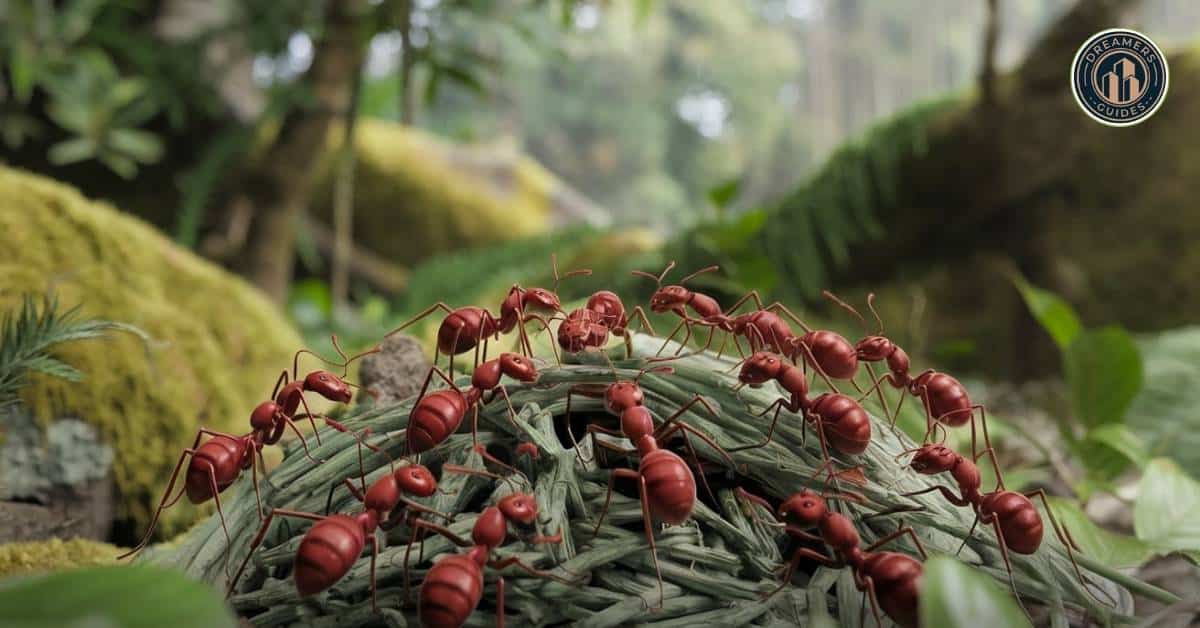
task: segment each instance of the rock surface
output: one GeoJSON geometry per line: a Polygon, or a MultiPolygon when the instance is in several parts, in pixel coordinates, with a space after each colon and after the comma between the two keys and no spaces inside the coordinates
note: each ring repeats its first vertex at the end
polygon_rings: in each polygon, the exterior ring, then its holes
{"type": "Polygon", "coordinates": [[[380,346],[381,351],[363,358],[359,373],[362,387],[376,392],[376,403],[389,405],[419,393],[424,380],[432,365],[418,341],[410,336],[399,334],[386,338],[380,346]]]}

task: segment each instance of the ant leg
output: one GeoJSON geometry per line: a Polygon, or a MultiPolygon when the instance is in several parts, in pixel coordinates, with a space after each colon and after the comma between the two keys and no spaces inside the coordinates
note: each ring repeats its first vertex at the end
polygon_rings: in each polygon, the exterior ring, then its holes
{"type": "Polygon", "coordinates": [[[640,472],[629,469],[615,469],[610,472],[608,485],[608,489],[604,505],[601,510],[591,537],[594,539],[598,532],[610,506],[615,481],[618,477],[622,477],[636,480],[641,478],[640,472]]]}
{"type": "Polygon", "coordinates": [[[437,302],[420,313],[394,330],[384,335],[385,338],[401,331],[436,311],[440,309],[444,311],[449,315],[455,311],[443,302],[437,302]]]}
{"type": "Polygon", "coordinates": [[[902,536],[907,535],[912,539],[923,561],[928,559],[927,553],[921,541],[912,528],[908,526],[905,526],[876,541],[870,545],[864,548],[864,552],[870,552],[902,536]]]}
{"type": "Polygon", "coordinates": [[[783,314],[799,325],[805,332],[810,332],[813,330],[797,315],[780,302],[777,301],[763,308],[759,309],[783,314]]]}
{"type": "Polygon", "coordinates": [[[327,517],[332,509],[332,498],[337,487],[344,485],[348,488],[353,497],[361,503],[364,499],[363,495],[349,478],[343,478],[341,481],[331,484],[328,494],[326,507],[324,513],[327,517]]]}
{"type": "Polygon", "coordinates": [[[184,486],[176,497],[168,502],[168,498],[173,490],[179,474],[183,467],[184,460],[190,456],[194,456],[196,450],[203,436],[207,435],[214,438],[221,437],[237,440],[235,436],[201,427],[197,432],[193,443],[191,447],[183,450],[171,476],[170,480],[157,509],[149,525],[146,533],[137,546],[117,557],[118,561],[138,552],[147,545],[156,527],[157,522],[162,512],[171,507],[180,500],[186,491],[186,481],[184,486]]]}
{"type": "Polygon", "coordinates": [[[567,391],[566,412],[566,425],[567,431],[578,459],[585,468],[590,461],[585,461],[582,453],[579,447],[579,443],[574,434],[571,423],[571,401],[574,394],[574,388],[573,386],[567,391]]]}
{"type": "Polygon", "coordinates": [[[653,563],[655,568],[659,586],[660,598],[658,607],[651,607],[651,611],[662,608],[665,602],[665,594],[654,536],[654,526],[648,498],[648,490],[645,477],[638,473],[639,490],[643,519],[644,529],[650,548],[653,563]]]}
{"type": "Polygon", "coordinates": [[[883,626],[879,612],[879,604],[875,590],[873,579],[866,575],[860,576],[859,572],[855,572],[855,576],[856,584],[859,588],[870,601],[871,609],[878,628],[883,626]]]}
{"type": "Polygon", "coordinates": [[[980,521],[980,517],[977,513],[973,521],[972,525],[967,534],[964,538],[958,549],[955,553],[955,557],[959,556],[967,544],[969,540],[973,536],[974,532],[980,521]]]}
{"type": "Polygon", "coordinates": [[[940,485],[936,485],[920,490],[901,494],[901,496],[908,497],[913,497],[935,491],[939,491],[946,500],[957,507],[964,507],[970,505],[969,501],[956,495],[947,487],[940,485]]]}
{"type": "Polygon", "coordinates": [[[751,299],[758,310],[762,310],[762,302],[757,290],[752,290],[738,300],[726,310],[725,310],[723,315],[730,316],[746,302],[751,299]]]}
{"type": "Polygon", "coordinates": [[[665,349],[674,338],[675,336],[686,321],[686,317],[680,319],[680,320],[670,334],[667,336],[662,345],[656,353],[655,356],[660,356],[665,349]]]}
{"type": "Polygon", "coordinates": [[[377,600],[376,565],[379,549],[379,543],[373,531],[365,540],[372,546],[372,551],[370,565],[370,584],[372,604],[372,611],[377,614],[379,611],[377,600]]]}
{"type": "Polygon", "coordinates": [[[444,537],[454,544],[460,547],[473,547],[473,543],[459,536],[445,527],[422,519],[416,519],[413,523],[414,530],[419,529],[428,530],[444,537]]]}
{"type": "Polygon", "coordinates": [[[795,571],[802,559],[807,558],[823,566],[834,568],[840,568],[844,566],[842,562],[811,549],[807,548],[800,548],[795,551],[792,558],[786,567],[784,575],[780,584],[778,587],[763,597],[763,600],[769,599],[784,589],[790,583],[795,571]]]}
{"type": "Polygon", "coordinates": [[[764,447],[772,441],[774,432],[779,418],[780,410],[786,405],[786,401],[781,397],[756,416],[763,416],[774,407],[774,415],[767,435],[764,441],[760,443],[728,449],[726,453],[733,453],[745,450],[764,447]]]}
{"type": "MultiPolygon", "coordinates": [[[[261,493],[258,482],[257,460],[254,458],[254,454],[251,454],[252,458],[251,460],[252,484],[254,488],[256,501],[257,511],[261,521],[265,517],[262,505],[261,493]]],[[[264,476],[266,472],[264,465],[264,476]]]]}
{"type": "MultiPolygon", "coordinates": [[[[1102,603],[1091,591],[1087,585],[1079,566],[1074,556],[1074,551],[1081,551],[1077,544],[1071,536],[1068,529],[1058,521],[1051,508],[1044,489],[1038,489],[1024,493],[1025,497],[1035,497],[1040,498],[1046,511],[1054,531],[1060,542],[1064,545],[1078,579],[1086,592],[1095,600],[1102,603]]],[[[1110,601],[1115,602],[1110,596],[1110,601]]]]}
{"type": "MultiPolygon", "coordinates": [[[[270,396],[271,400],[276,398],[281,387],[287,384],[289,380],[288,377],[288,371],[284,369],[277,380],[270,396]]],[[[292,378],[296,378],[296,374],[293,374],[292,378]]]]}
{"type": "Polygon", "coordinates": [[[996,476],[998,490],[1005,490],[1005,486],[1003,480],[1000,468],[994,449],[989,447],[974,456],[974,461],[977,461],[985,455],[989,456],[990,461],[996,476]]]}
{"type": "Polygon", "coordinates": [[[299,439],[302,445],[306,457],[315,464],[322,464],[324,460],[318,461],[312,457],[307,443],[302,434],[291,418],[290,418],[285,415],[281,415],[286,425],[292,429],[299,439]]]}
{"type": "MultiPolygon", "coordinates": [[[[735,495],[760,506],[775,518],[775,508],[764,498],[757,495],[753,494],[741,487],[735,488],[735,495]]],[[[751,515],[758,521],[757,512],[752,510],[751,515]]]]}
{"type": "Polygon", "coordinates": [[[496,586],[497,601],[496,616],[496,628],[504,628],[505,604],[504,600],[505,586],[505,581],[503,576],[498,576],[496,586]]]}
{"type": "MultiPolygon", "coordinates": [[[[878,383],[880,380],[876,376],[872,364],[864,361],[863,363],[872,381],[875,382],[872,387],[875,389],[885,417],[891,416],[891,411],[888,405],[887,399],[878,383]]],[[[895,426],[895,422],[891,421],[890,428],[894,435],[896,434],[895,426]]]]}
{"type": "Polygon", "coordinates": [[[227,599],[233,592],[237,583],[256,549],[260,546],[275,516],[300,518],[315,521],[324,520],[323,516],[305,512],[280,509],[272,509],[261,525],[258,532],[250,544],[244,559],[228,587],[226,593],[227,599]]]}
{"type": "Polygon", "coordinates": [[[308,405],[303,393],[302,392],[298,394],[300,402],[304,409],[313,431],[313,434],[317,442],[317,446],[321,446],[321,441],[320,436],[317,425],[316,426],[314,415],[308,405]]]}
{"type": "Polygon", "coordinates": [[[497,570],[501,570],[511,566],[515,566],[531,576],[548,579],[567,585],[572,585],[577,583],[575,581],[561,577],[554,573],[538,569],[521,560],[518,556],[511,556],[504,559],[489,561],[489,566],[497,570]]]}
{"type": "Polygon", "coordinates": [[[432,509],[421,504],[404,497],[400,497],[398,502],[403,504],[408,511],[434,515],[438,516],[449,522],[453,522],[453,515],[432,509]]]}

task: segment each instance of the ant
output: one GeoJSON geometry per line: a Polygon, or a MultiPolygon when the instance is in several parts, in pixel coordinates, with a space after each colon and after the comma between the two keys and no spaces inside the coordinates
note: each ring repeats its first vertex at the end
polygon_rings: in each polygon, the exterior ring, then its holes
{"type": "MultiPolygon", "coordinates": [[[[330,401],[348,403],[352,398],[350,390],[354,385],[344,380],[350,363],[365,356],[380,351],[378,347],[350,357],[346,355],[334,334],[331,341],[344,362],[332,362],[307,349],[298,350],[294,356],[291,377],[286,369],[280,374],[270,399],[259,404],[250,415],[251,432],[241,436],[200,428],[191,447],[183,450],[146,532],[137,546],[116,558],[120,560],[137,553],[149,542],[162,512],[176,504],[185,494],[192,504],[201,504],[211,499],[215,502],[225,535],[229,539],[219,495],[235,482],[245,469],[250,469],[260,518],[264,517],[258,482],[258,467],[267,468],[262,456],[263,446],[277,444],[289,426],[300,440],[306,456],[315,463],[310,454],[306,440],[295,425],[296,410],[303,405],[318,443],[320,439],[314,417],[304,397],[304,392],[315,392],[330,401]],[[301,380],[298,376],[298,361],[301,354],[309,354],[327,363],[344,367],[342,377],[325,370],[313,371],[301,380]],[[174,498],[170,498],[185,460],[189,460],[183,489],[174,498]],[[211,437],[201,445],[203,436],[211,437]]],[[[322,416],[326,425],[338,431],[347,432],[347,428],[332,419],[322,416]]]]}
{"type": "Polygon", "coordinates": [[[560,276],[555,255],[551,255],[554,278],[554,289],[526,288],[514,283],[502,304],[499,317],[484,309],[473,305],[454,309],[440,301],[429,307],[387,334],[385,338],[398,333],[438,310],[446,311],[446,315],[439,327],[435,363],[438,354],[449,355],[449,371],[454,372],[453,361],[456,355],[475,349],[474,365],[478,366],[480,362],[480,345],[483,349],[483,360],[487,361],[487,341],[493,337],[499,339],[500,334],[512,332],[515,327],[519,332],[521,351],[532,358],[532,347],[524,326],[530,320],[541,321],[544,331],[549,329],[548,321],[536,312],[556,313],[561,311],[561,303],[556,291],[561,279],[576,275],[591,275],[591,269],[574,270],[560,276]]]}
{"type": "MultiPolygon", "coordinates": [[[[255,550],[261,545],[275,516],[305,519],[316,522],[304,535],[297,550],[293,572],[297,593],[303,598],[326,590],[342,579],[358,559],[366,545],[372,546],[370,586],[373,612],[378,612],[375,570],[379,547],[375,533],[376,529],[388,530],[404,520],[415,526],[419,513],[437,515],[449,521],[451,516],[426,507],[404,496],[429,497],[437,491],[437,480],[427,468],[419,464],[410,464],[397,468],[389,458],[391,470],[367,487],[365,481],[365,472],[360,475],[361,490],[347,477],[343,481],[353,496],[364,505],[358,514],[321,515],[294,510],[274,509],[268,514],[251,543],[244,559],[228,587],[227,596],[231,595],[255,550]],[[400,505],[404,513],[397,517],[392,512],[400,505]]],[[[363,439],[369,432],[369,427],[358,440],[361,472],[363,439]]],[[[368,445],[373,451],[382,452],[379,448],[368,445]]]]}
{"type": "MultiPolygon", "coordinates": [[[[910,360],[906,352],[897,344],[883,335],[884,327],[881,318],[873,305],[874,293],[867,296],[868,307],[878,323],[878,331],[858,341],[854,347],[859,360],[867,364],[870,370],[870,363],[886,361],[889,371],[876,380],[873,369],[868,371],[875,382],[871,388],[877,391],[881,382],[885,381],[895,388],[905,390],[923,402],[927,417],[927,430],[924,441],[928,442],[936,424],[958,427],[971,423],[972,455],[978,454],[974,411],[979,410],[985,450],[992,448],[987,430],[986,413],[983,404],[973,404],[964,386],[953,376],[930,369],[925,370],[915,377],[910,376],[910,360]]],[[[850,312],[866,325],[865,320],[857,310],[826,290],[825,296],[850,312]]],[[[903,396],[889,422],[894,426],[903,403],[903,396]]],[[[888,407],[880,389],[880,399],[886,413],[888,407]]]]}
{"type": "Polygon", "coordinates": [[[729,450],[734,451],[763,447],[772,441],[780,410],[785,408],[794,413],[801,412],[806,423],[812,423],[819,438],[824,459],[830,460],[829,448],[848,455],[860,455],[868,448],[871,435],[871,424],[868,414],[855,399],[840,393],[825,393],[809,400],[807,378],[799,368],[787,362],[779,355],[766,352],[757,352],[744,361],[738,377],[741,386],[757,387],[774,379],[790,397],[779,397],[756,416],[762,416],[774,409],[774,414],[767,436],[763,442],[729,450]]]}
{"type": "Polygon", "coordinates": [[[660,448],[659,444],[678,432],[682,434],[693,457],[695,452],[688,440],[688,433],[697,436],[723,456],[732,468],[737,466],[727,452],[699,430],[677,420],[696,403],[700,403],[715,415],[714,411],[703,397],[697,396],[677,410],[656,429],[649,409],[640,403],[642,394],[635,384],[619,381],[610,387],[606,399],[611,410],[614,404],[625,405],[620,414],[621,431],[617,432],[595,425],[587,426],[595,445],[623,454],[638,454],[638,469],[617,468],[610,472],[606,498],[593,532],[593,539],[597,534],[610,506],[616,478],[632,479],[638,483],[645,530],[658,580],[660,596],[659,609],[663,603],[665,594],[653,531],[654,521],[674,525],[682,524],[690,518],[696,502],[696,477],[681,457],[669,450],[660,448]],[[629,450],[596,439],[595,433],[624,436],[634,443],[635,449],[629,450]]]}
{"type": "MultiPolygon", "coordinates": [[[[535,568],[515,556],[502,559],[490,558],[496,549],[503,544],[508,534],[508,524],[528,528],[536,523],[538,508],[537,500],[530,494],[516,492],[503,497],[480,513],[473,527],[471,542],[444,527],[420,518],[414,522],[414,529],[431,531],[443,536],[456,545],[469,549],[466,553],[452,554],[439,560],[430,568],[420,588],[418,612],[423,626],[461,627],[480,603],[483,591],[483,566],[499,570],[513,565],[533,576],[552,580],[568,585],[575,585],[575,581],[535,568]]],[[[505,581],[503,576],[497,576],[497,628],[503,628],[505,612],[505,581]]],[[[464,473],[508,480],[490,472],[446,464],[443,468],[444,472],[464,473]]],[[[561,543],[561,533],[550,536],[535,535],[529,543],[561,543]]],[[[406,554],[406,584],[408,559],[406,554]]]]}
{"type": "Polygon", "coordinates": [[[508,406],[510,420],[517,415],[506,388],[500,381],[503,374],[523,382],[536,382],[539,374],[532,360],[519,354],[507,352],[481,364],[473,371],[471,387],[464,393],[445,372],[435,366],[431,368],[410,413],[406,433],[406,454],[418,454],[436,447],[459,429],[468,410],[473,410],[471,430],[475,449],[485,458],[502,466],[508,467],[490,454],[477,442],[477,425],[480,405],[490,403],[498,395],[503,396],[508,406]],[[434,373],[441,378],[451,387],[426,394],[434,373]]]}
{"type": "MultiPolygon", "coordinates": [[[[857,358],[853,346],[841,335],[829,330],[813,330],[782,303],[776,302],[764,307],[757,291],[751,291],[740,299],[728,310],[722,310],[720,304],[711,296],[689,290],[682,284],[698,275],[718,270],[716,265],[703,268],[683,278],[678,284],[663,286],[662,281],[675,264],[672,260],[658,277],[640,270],[632,273],[655,280],[658,286],[650,302],[651,310],[657,313],[673,312],[681,319],[658,351],[660,355],[682,326],[686,334],[676,354],[686,346],[691,337],[693,325],[713,328],[705,343],[695,354],[710,348],[717,329],[731,334],[740,356],[744,357],[738,337],[745,336],[749,342],[751,351],[769,350],[785,354],[797,363],[801,361],[815,369],[831,388],[835,388],[830,379],[852,379],[857,371],[857,358]],[[731,315],[748,300],[752,300],[758,310],[735,316],[731,315]],[[795,336],[781,312],[805,330],[804,336],[795,336]],[[688,308],[695,312],[699,319],[688,315],[688,308]]],[[[724,353],[724,340],[717,354],[724,353]]]]}
{"type": "Polygon", "coordinates": [[[653,336],[655,332],[640,305],[627,314],[624,305],[619,296],[610,291],[602,290],[592,294],[584,307],[575,309],[564,318],[557,335],[559,346],[568,353],[576,353],[589,349],[601,349],[607,344],[610,333],[622,337],[626,347],[626,358],[632,357],[632,323],[637,322],[653,336]]]}
{"type": "Polygon", "coordinates": [[[801,562],[807,558],[831,569],[852,568],[856,588],[867,595],[877,625],[882,626],[879,609],[900,626],[915,628],[918,624],[918,606],[923,563],[905,554],[875,550],[904,535],[911,537],[923,561],[929,557],[912,527],[905,526],[865,547],[861,547],[861,539],[851,519],[828,508],[827,500],[835,499],[862,502],[860,498],[847,494],[819,494],[806,488],[794,493],[782,502],[776,512],[766,499],[753,495],[739,487],[735,490],[740,497],[764,507],[779,521],[788,536],[801,540],[825,543],[832,551],[832,557],[806,547],[797,548],[787,565],[780,586],[764,597],[770,598],[786,587],[801,562]],[[816,527],[818,535],[806,530],[816,527]]]}
{"type": "Polygon", "coordinates": [[[997,538],[1000,551],[1015,594],[1016,590],[1008,551],[1029,555],[1035,553],[1040,546],[1044,531],[1042,520],[1030,497],[1040,498],[1056,535],[1066,548],[1068,556],[1081,584],[1085,581],[1072,551],[1079,550],[1067,530],[1056,520],[1043,489],[1020,493],[1005,488],[994,450],[987,448],[970,460],[942,444],[925,444],[918,448],[901,452],[896,460],[909,453],[915,453],[909,465],[916,472],[927,475],[949,472],[959,488],[958,496],[946,486],[938,485],[902,495],[909,497],[937,491],[950,503],[959,507],[971,506],[976,516],[967,538],[971,536],[979,523],[992,526],[997,538]],[[996,487],[992,492],[981,493],[981,474],[975,461],[985,455],[989,457],[996,475],[996,487]]]}

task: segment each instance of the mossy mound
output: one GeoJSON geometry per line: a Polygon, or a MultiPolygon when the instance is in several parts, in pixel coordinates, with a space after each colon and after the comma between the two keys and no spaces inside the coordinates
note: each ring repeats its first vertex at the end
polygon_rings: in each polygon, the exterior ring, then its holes
{"type": "MultiPolygon", "coordinates": [[[[379,120],[363,119],[356,128],[356,162],[354,200],[354,232],[356,243],[397,263],[408,265],[442,252],[478,246],[546,232],[551,225],[560,183],[535,160],[486,147],[469,147],[452,144],[417,129],[379,120]]],[[[317,216],[330,216],[335,166],[342,135],[338,128],[330,132],[330,150],[318,171],[318,187],[314,195],[317,216]]]]}
{"type": "Polygon", "coordinates": [[[77,538],[66,541],[59,539],[37,542],[0,544],[0,577],[30,573],[100,565],[114,563],[121,549],[106,543],[77,538]]]}
{"type": "MultiPolygon", "coordinates": [[[[6,281],[0,296],[0,307],[11,308],[24,293],[54,290],[63,304],[83,304],[83,315],[131,323],[142,328],[156,340],[148,349],[137,339],[118,335],[108,340],[76,343],[64,347],[60,355],[87,375],[80,384],[36,376],[22,398],[41,423],[73,415],[95,425],[115,449],[114,478],[125,502],[119,517],[132,519],[140,528],[148,519],[183,448],[190,446],[198,426],[244,433],[249,412],[265,396],[301,341],[296,331],[264,297],[247,284],[177,246],[148,225],[105,204],[89,201],[72,188],[21,171],[0,168],[0,269],[6,281]]],[[[196,517],[186,506],[176,506],[160,527],[164,535],[196,517]]]]}

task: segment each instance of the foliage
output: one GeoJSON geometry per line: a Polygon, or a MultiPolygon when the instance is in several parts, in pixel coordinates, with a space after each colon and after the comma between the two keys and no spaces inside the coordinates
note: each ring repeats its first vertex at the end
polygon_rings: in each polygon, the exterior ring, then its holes
{"type": "Polygon", "coordinates": [[[1134,401],[1128,413],[1129,428],[1138,434],[1150,454],[1169,457],[1177,462],[1193,477],[1200,477],[1200,410],[1200,342],[1200,327],[1187,327],[1139,338],[1138,345],[1144,359],[1145,383],[1141,392],[1134,401]]]}
{"type": "Polygon", "coordinates": [[[923,154],[932,123],[961,108],[961,98],[950,97],[919,104],[870,129],[860,138],[838,149],[809,180],[774,207],[761,233],[760,242],[780,273],[790,280],[780,288],[778,297],[792,299],[816,296],[827,284],[832,269],[843,268],[850,262],[849,253],[851,246],[882,237],[884,230],[879,218],[881,208],[892,207],[905,183],[901,175],[905,160],[923,154]]]}
{"type": "Polygon", "coordinates": [[[920,607],[920,622],[922,626],[956,626],[979,625],[1000,628],[1019,628],[1031,626],[1014,599],[999,586],[995,580],[949,556],[936,556],[926,562],[921,590],[920,607]]]}
{"type": "MultiPolygon", "coordinates": [[[[592,356],[589,364],[544,368],[537,384],[510,384],[509,391],[520,415],[512,422],[501,404],[486,405],[480,413],[480,441],[498,450],[529,440],[541,451],[538,462],[515,461],[532,483],[530,489],[541,505],[535,531],[546,534],[562,531],[562,545],[529,547],[516,544],[502,548],[549,570],[557,565],[573,574],[593,574],[590,586],[568,587],[516,572],[506,573],[512,620],[530,624],[588,620],[600,625],[620,625],[655,618],[646,608],[658,592],[641,527],[642,509],[623,489],[613,496],[609,523],[592,539],[592,519],[604,501],[608,475],[580,464],[574,451],[564,448],[555,431],[556,416],[565,411],[565,385],[610,380],[610,368],[592,356]]],[[[820,570],[807,579],[804,574],[773,603],[762,603],[761,594],[772,589],[782,554],[780,529],[759,522],[726,485],[716,484],[717,500],[697,505],[695,523],[659,533],[658,550],[666,585],[667,605],[677,620],[699,625],[743,625],[756,617],[790,622],[793,615],[836,605],[843,625],[859,625],[855,614],[862,598],[845,570],[820,570]]],[[[680,359],[671,375],[649,375],[641,379],[648,406],[659,416],[700,393],[721,409],[716,414],[688,413],[687,422],[726,446],[761,440],[768,425],[752,415],[778,394],[765,389],[733,390],[733,377],[726,372],[732,360],[713,362],[709,356],[680,359]]],[[[346,622],[371,612],[368,592],[370,557],[363,556],[318,607],[297,604],[291,581],[247,575],[245,590],[232,598],[233,606],[262,625],[279,625],[333,615],[346,622]]],[[[314,512],[324,511],[328,486],[359,468],[353,438],[331,434],[313,454],[327,461],[318,467],[290,454],[263,487],[263,499],[273,507],[314,512]]],[[[225,559],[241,560],[258,523],[253,494],[242,486],[227,503],[226,517],[237,536],[228,548],[217,520],[211,517],[161,560],[215,584],[223,581],[225,559]]],[[[812,475],[823,459],[814,438],[801,442],[803,427],[783,416],[773,442],[764,449],[731,453],[741,473],[776,500],[813,481],[812,475]]],[[[1116,619],[1130,607],[1107,608],[1095,604],[1080,587],[1061,544],[1049,535],[1035,556],[1012,555],[1016,587],[1025,597],[1049,602],[1057,621],[1066,621],[1054,599],[1086,609],[1098,620],[1116,619]]],[[[850,517],[913,503],[899,494],[933,486],[941,480],[904,471],[894,456],[914,444],[875,421],[871,448],[856,460],[868,477],[888,477],[890,482],[870,482],[860,488],[867,504],[844,503],[850,517]]],[[[426,506],[458,514],[449,529],[460,535],[468,534],[480,507],[513,490],[507,483],[446,473],[439,494],[423,501],[426,506]]],[[[972,512],[952,506],[936,495],[919,499],[920,508],[905,515],[933,554],[954,554],[972,526],[972,512]]],[[[343,419],[348,426],[382,435],[373,442],[395,457],[404,450],[402,439],[381,436],[405,428],[412,400],[388,407],[358,407],[343,419]]],[[[377,561],[383,611],[399,620],[399,591],[406,559],[404,532],[397,528],[377,561]]],[[[275,527],[253,562],[254,570],[274,570],[292,563],[304,524],[275,527]]],[[[979,565],[996,584],[1007,580],[993,535],[976,532],[961,551],[963,559],[979,565]]],[[[481,467],[482,461],[468,446],[472,436],[461,432],[422,459],[428,466],[451,462],[481,467]]],[[[1100,584],[1106,579],[1165,601],[1172,597],[1092,560],[1084,566],[1100,584]]],[[[410,555],[414,585],[426,574],[429,559],[458,549],[433,536],[425,540],[425,559],[410,555]]],[[[893,531],[896,522],[880,518],[858,522],[867,543],[893,531]]],[[[369,481],[389,471],[385,456],[370,453],[365,460],[369,481]]],[[[658,348],[655,338],[637,337],[635,352],[643,357],[658,348]]],[[[360,506],[347,494],[337,493],[333,508],[347,511],[360,506]]],[[[631,376],[640,361],[618,362],[619,375],[631,376]]],[[[913,551],[900,541],[894,551],[913,551]]],[[[595,401],[583,401],[584,407],[599,408],[595,401]]]]}
{"type": "Polygon", "coordinates": [[[5,625],[14,628],[43,628],[58,627],[81,628],[101,626],[116,628],[232,628],[237,625],[216,592],[209,587],[186,578],[175,571],[146,566],[106,566],[74,570],[7,582],[0,589],[0,608],[4,609],[5,625]]]}
{"type": "Polygon", "coordinates": [[[65,540],[54,538],[46,541],[11,543],[0,544],[0,577],[5,577],[43,571],[54,571],[71,568],[88,567],[113,563],[120,552],[119,548],[109,544],[87,539],[78,538],[65,540]]]}
{"type": "Polygon", "coordinates": [[[137,327],[113,321],[80,318],[80,305],[63,312],[59,312],[57,298],[51,294],[45,294],[40,308],[32,295],[24,295],[20,310],[7,312],[0,324],[0,409],[17,402],[20,389],[27,385],[29,372],[35,372],[73,382],[81,381],[85,375],[76,368],[54,356],[51,350],[57,345],[79,340],[103,338],[111,331],[128,332],[149,342],[149,337],[137,327]]]}
{"type": "MultiPolygon", "coordinates": [[[[0,167],[0,270],[6,278],[6,290],[0,293],[0,307],[13,308],[26,293],[46,290],[49,280],[63,302],[83,302],[82,316],[124,321],[160,340],[149,357],[140,338],[119,335],[104,343],[74,343],[55,353],[57,357],[88,375],[78,384],[36,374],[21,395],[25,405],[42,424],[68,415],[95,424],[115,453],[114,479],[123,499],[119,516],[130,519],[140,528],[149,516],[182,449],[190,443],[199,425],[224,431],[245,430],[247,411],[262,399],[301,342],[298,335],[277,310],[249,285],[171,243],[148,225],[103,204],[89,201],[68,187],[17,171],[0,167]]],[[[196,514],[192,507],[180,504],[168,512],[162,534],[170,534],[196,514]]]]}
{"type": "Polygon", "coordinates": [[[1200,556],[1200,484],[1185,473],[1173,462],[1168,459],[1155,459],[1147,466],[1139,487],[1138,502],[1134,509],[1134,526],[1137,537],[1146,543],[1156,552],[1183,551],[1195,562],[1200,556]]]}
{"type": "MultiPolygon", "coordinates": [[[[1143,384],[1143,368],[1141,354],[1132,336],[1121,327],[1112,325],[1097,329],[1083,327],[1073,309],[1062,299],[1030,284],[1020,276],[1013,280],[1033,315],[1054,340],[1061,352],[1066,383],[1069,390],[1071,413],[1059,417],[1060,431],[1072,451],[1085,465],[1091,483],[1103,488],[1132,462],[1144,462],[1144,446],[1136,434],[1125,426],[1127,412],[1143,384]]],[[[1075,487],[1086,495],[1091,485],[1075,487]]]]}

